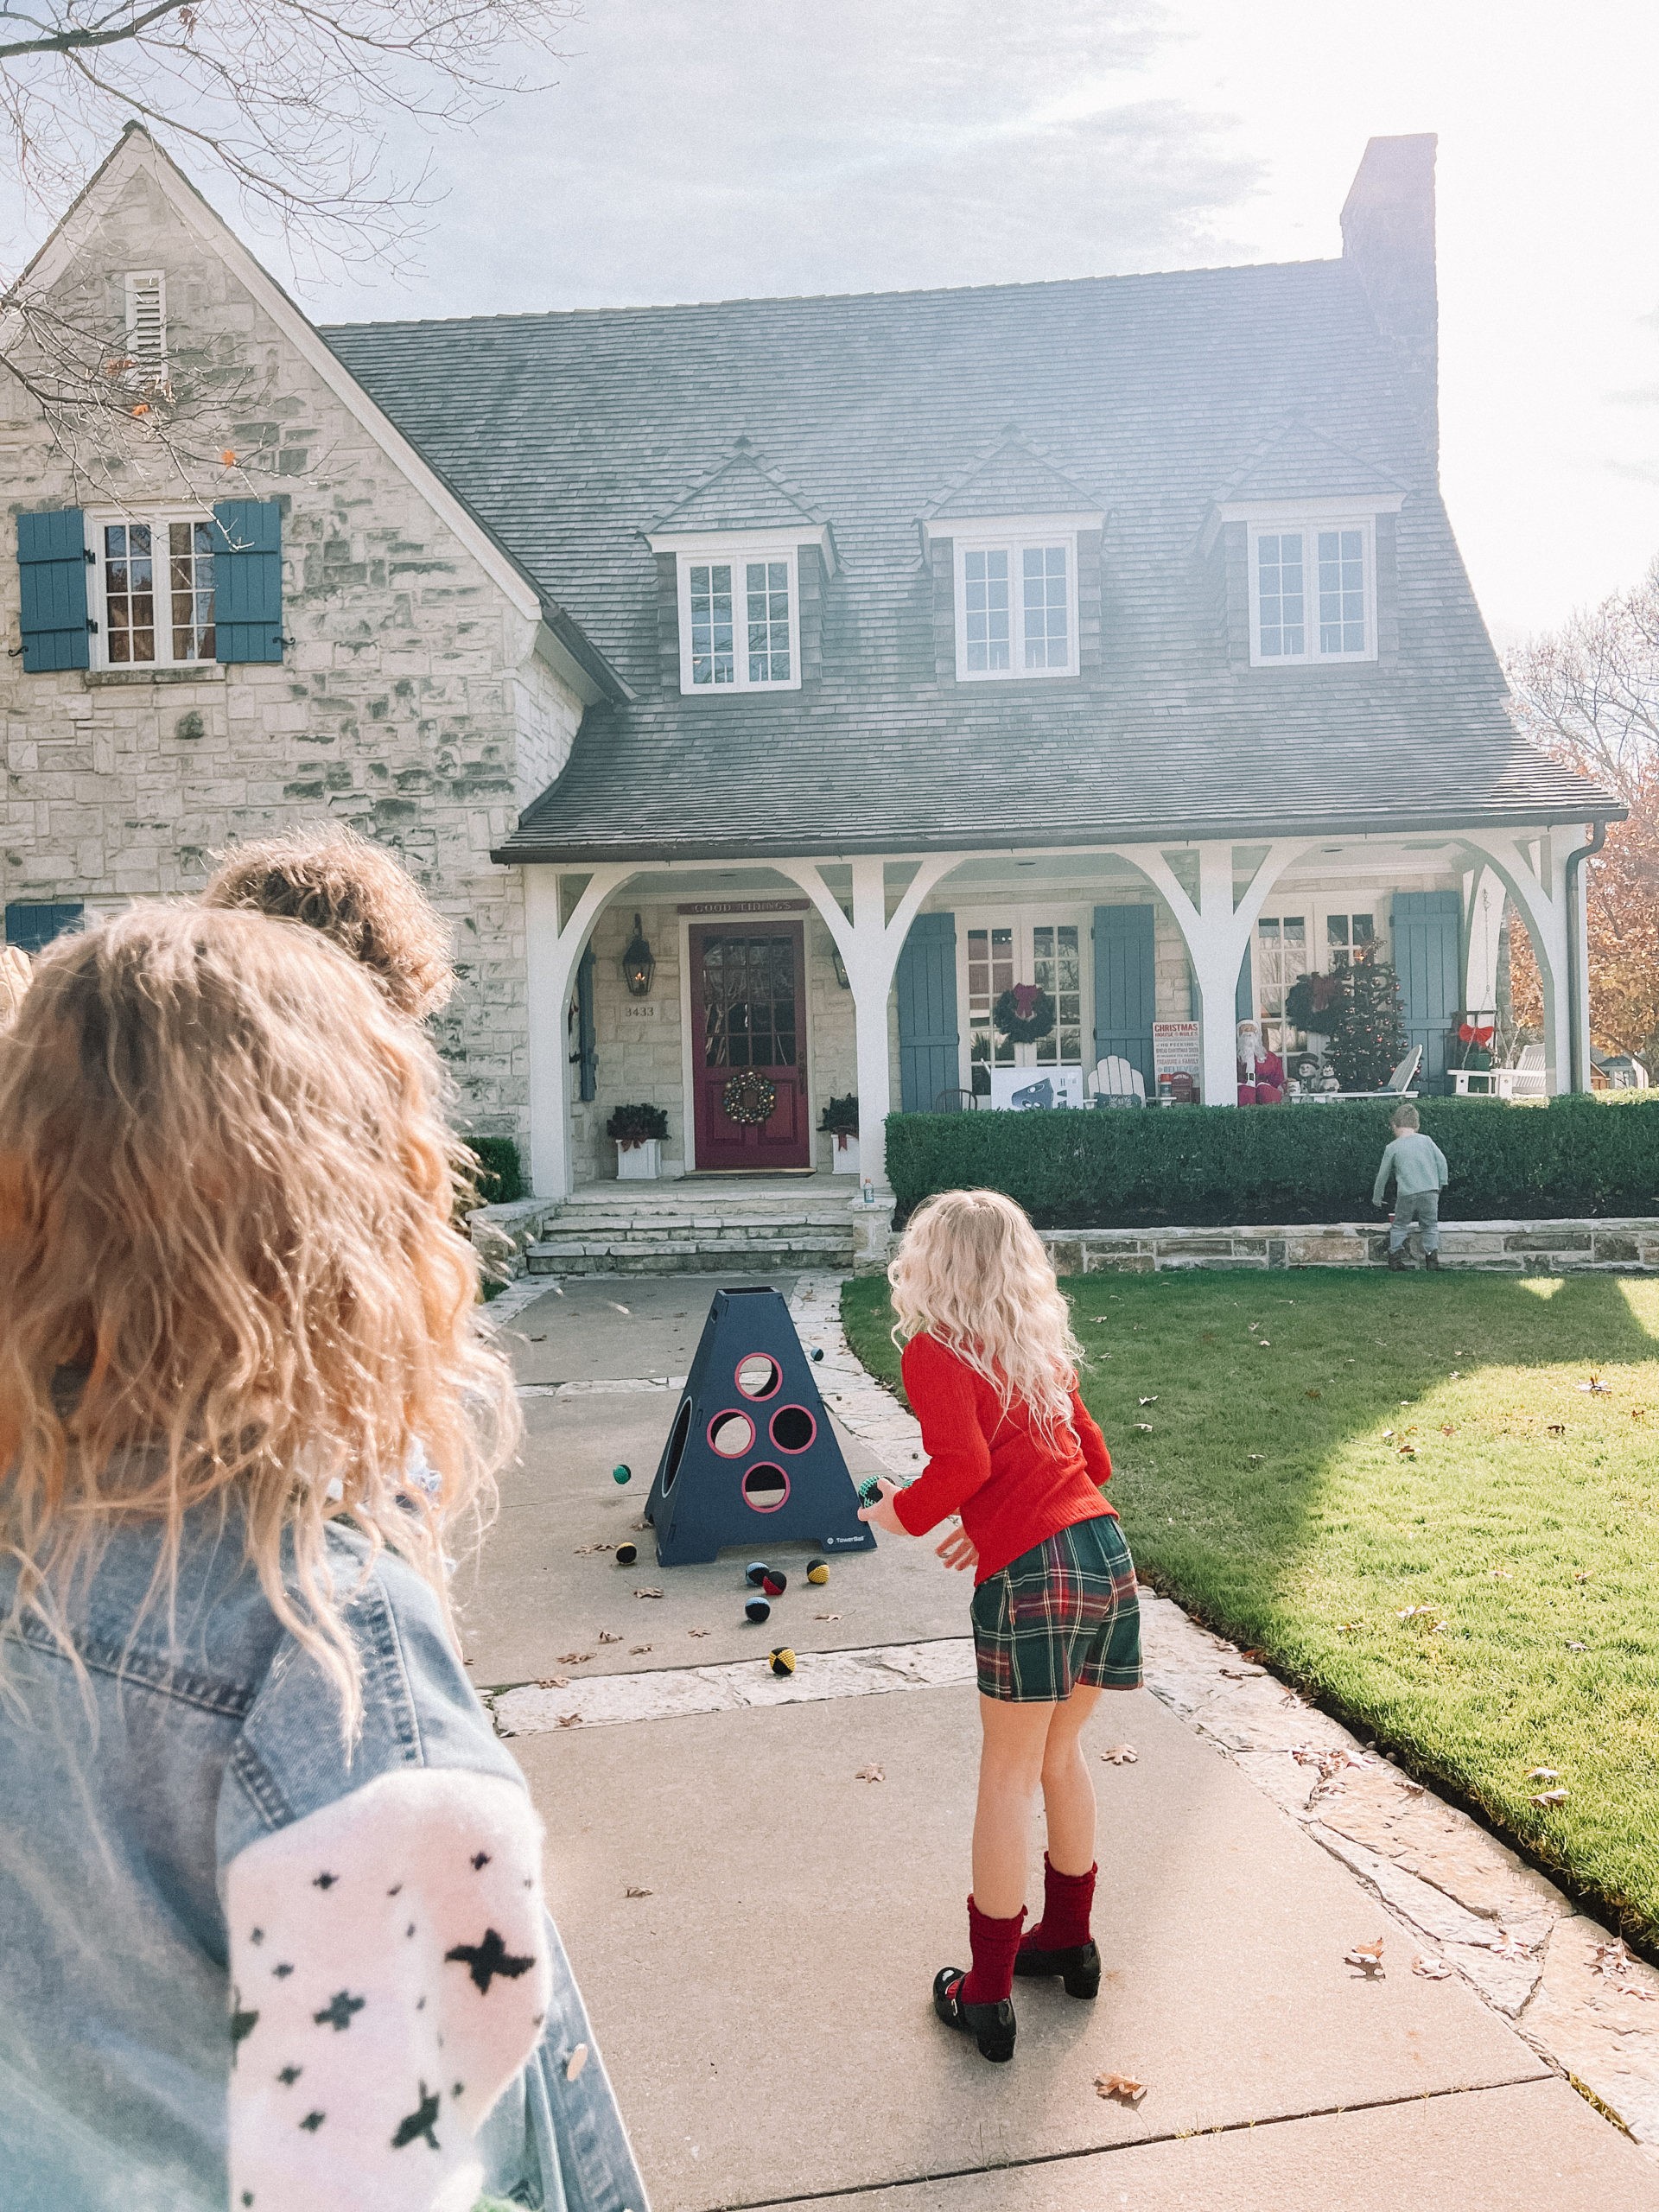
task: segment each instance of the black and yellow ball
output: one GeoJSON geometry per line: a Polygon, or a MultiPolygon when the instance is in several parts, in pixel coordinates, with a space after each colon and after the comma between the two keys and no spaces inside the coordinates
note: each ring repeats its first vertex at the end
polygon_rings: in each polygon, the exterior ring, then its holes
{"type": "Polygon", "coordinates": [[[758,1587],[762,1584],[769,1570],[766,1562],[758,1560],[750,1563],[746,1570],[746,1579],[748,1583],[758,1587]]]}
{"type": "Polygon", "coordinates": [[[746,1615],[749,1621],[758,1624],[766,1622],[769,1618],[771,1609],[770,1602],[765,1597],[756,1596],[747,1601],[745,1607],[746,1615]]]}
{"type": "Polygon", "coordinates": [[[619,1485],[626,1484],[632,1478],[632,1471],[630,1466],[625,1463],[620,1463],[612,1469],[613,1479],[619,1485]]]}
{"type": "Polygon", "coordinates": [[[828,1564],[823,1558],[814,1558],[809,1561],[806,1570],[806,1577],[809,1582],[815,1585],[824,1585],[830,1577],[828,1564]]]}
{"type": "Polygon", "coordinates": [[[787,1574],[783,1571],[767,1567],[760,1586],[767,1596],[774,1598],[782,1594],[787,1587],[787,1574]]]}
{"type": "Polygon", "coordinates": [[[785,1677],[793,1675],[796,1666],[796,1656],[792,1649],[784,1647],[772,1650],[769,1660],[772,1673],[778,1676],[785,1677]]]}
{"type": "Polygon", "coordinates": [[[626,1566],[634,1564],[638,1558],[638,1547],[631,1542],[624,1542],[616,1548],[614,1556],[617,1564],[626,1566]]]}

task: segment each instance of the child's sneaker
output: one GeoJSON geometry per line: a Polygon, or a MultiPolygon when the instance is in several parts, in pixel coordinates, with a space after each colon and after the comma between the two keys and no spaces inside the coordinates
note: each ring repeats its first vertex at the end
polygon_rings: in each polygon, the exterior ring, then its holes
{"type": "Polygon", "coordinates": [[[1432,1251],[1425,1254],[1425,1265],[1427,1269],[1439,1271],[1442,1266],[1438,1251],[1432,1251]]]}
{"type": "Polygon", "coordinates": [[[1397,1250],[1390,1250],[1388,1255],[1387,1264],[1390,1271],[1405,1271],[1408,1265],[1403,1249],[1397,1250]]]}

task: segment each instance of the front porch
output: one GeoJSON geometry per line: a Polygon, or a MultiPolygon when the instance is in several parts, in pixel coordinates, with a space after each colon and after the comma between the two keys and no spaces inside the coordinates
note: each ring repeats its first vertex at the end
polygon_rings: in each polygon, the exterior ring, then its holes
{"type": "Polygon", "coordinates": [[[550,863],[527,866],[532,1179],[537,1196],[585,1204],[614,1192],[618,1154],[604,1127],[618,1105],[648,1103],[665,1111],[658,1204],[704,1204],[719,1175],[730,1193],[766,1179],[768,1201],[866,1212],[891,1202],[885,1166],[885,1116],[953,1104],[1003,1105],[1046,1080],[1056,1103],[1086,1105],[1102,1058],[1125,1058],[1154,1093],[1154,1024],[1196,1023],[1198,1091],[1205,1103],[1234,1104],[1236,1023],[1254,1017],[1275,1050],[1298,1046],[1283,1001],[1294,978],[1370,954],[1396,967],[1409,1033],[1431,1088],[1443,1087],[1446,1032],[1458,1009],[1493,1007],[1505,897],[1527,927],[1543,985],[1547,1090],[1582,1088],[1589,1063],[1580,908],[1582,834],[1576,827],[1337,837],[826,858],[767,855],[737,863],[614,860],[581,872],[550,863]],[[1056,1007],[1052,1030],[1030,1043],[1011,1043],[991,1018],[1000,993],[1022,982],[1048,992],[1056,1007]],[[861,1104],[858,1173],[834,1174],[837,1141],[820,1128],[827,1102],[854,1094],[861,1104]]]}

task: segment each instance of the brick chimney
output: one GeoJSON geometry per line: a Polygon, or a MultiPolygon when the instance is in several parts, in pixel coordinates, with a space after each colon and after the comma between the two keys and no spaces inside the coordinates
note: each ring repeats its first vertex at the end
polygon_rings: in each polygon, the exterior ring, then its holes
{"type": "Polygon", "coordinates": [[[1438,311],[1435,256],[1434,168],[1437,138],[1433,133],[1370,139],[1341,215],[1344,258],[1357,274],[1377,324],[1398,364],[1401,390],[1418,418],[1438,472],[1438,311]]]}

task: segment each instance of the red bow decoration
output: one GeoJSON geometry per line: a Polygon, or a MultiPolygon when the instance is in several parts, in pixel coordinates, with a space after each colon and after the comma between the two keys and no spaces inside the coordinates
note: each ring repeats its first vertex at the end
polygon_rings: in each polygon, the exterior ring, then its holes
{"type": "Polygon", "coordinates": [[[1018,984],[1013,987],[1013,995],[1019,1019],[1022,1021],[1029,1020],[1040,993],[1039,987],[1032,984],[1018,984]]]}
{"type": "Polygon", "coordinates": [[[1459,1039],[1465,1044],[1473,1043],[1476,1033],[1472,1024],[1465,1020],[1460,1022],[1458,1032],[1459,1039]]]}

